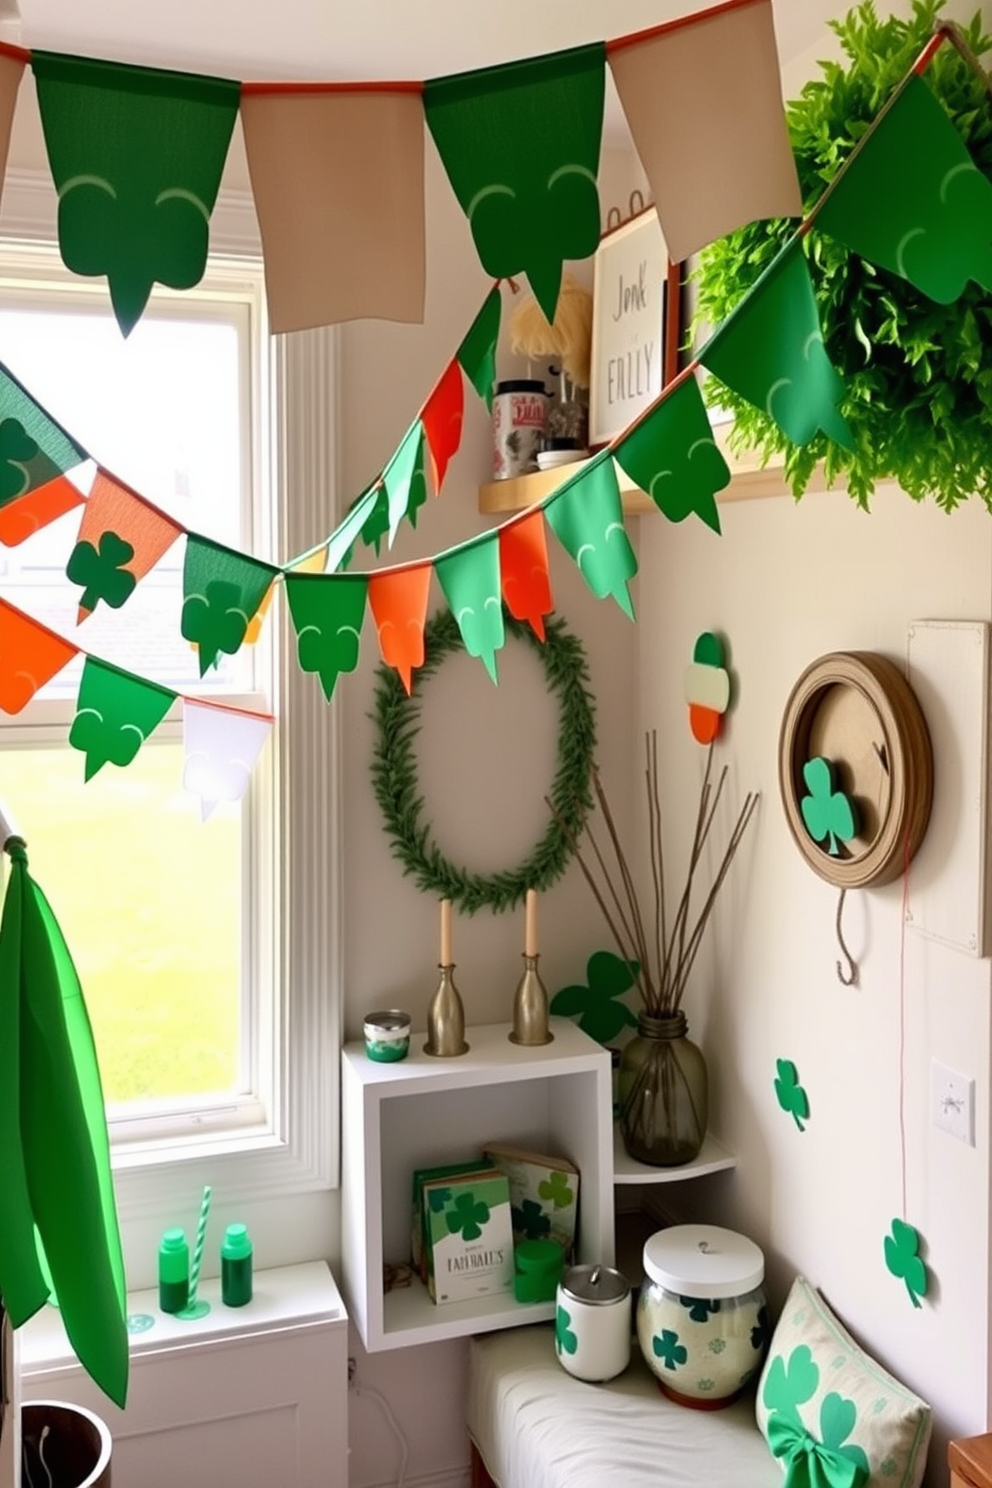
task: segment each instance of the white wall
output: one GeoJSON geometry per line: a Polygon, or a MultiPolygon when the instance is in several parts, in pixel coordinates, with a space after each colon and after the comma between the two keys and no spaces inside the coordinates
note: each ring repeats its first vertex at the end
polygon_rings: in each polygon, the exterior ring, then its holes
{"type": "MultiPolygon", "coordinates": [[[[990,964],[901,931],[902,883],[849,893],[845,910],[845,935],[861,966],[858,988],[844,988],[836,978],[835,891],[809,870],[788,833],[776,776],[779,725],[790,688],[810,661],[833,650],[873,650],[905,663],[908,621],[922,618],[991,619],[992,521],[976,502],[950,517],[891,488],[879,491],[867,516],[840,492],[724,505],[722,538],[688,522],[679,527],[643,518],[638,605],[640,724],[658,730],[663,769],[666,840],[681,865],[703,756],[685,723],[681,675],[701,630],[725,634],[739,695],[718,755],[728,765],[731,806],[751,787],[763,793],[758,816],[718,904],[707,966],[698,966],[686,1003],[691,1029],[708,1055],[713,1087],[712,1128],[739,1154],[737,1172],[671,1191],[686,1215],[742,1228],[766,1249],[771,1300],[777,1307],[797,1271],[814,1283],[870,1351],[933,1404],[937,1420],[928,1481],[944,1483],[947,1437],[983,1431],[988,1419],[990,964]],[[901,997],[905,1008],[904,1074],[907,1217],[924,1238],[934,1289],[919,1312],[884,1267],[882,1240],[903,1205],[899,1113],[901,997]],[[932,1056],[977,1079],[977,1145],[970,1149],[929,1124],[928,1099],[932,1056]],[[772,1085],[777,1057],[794,1060],[812,1112],[804,1135],[777,1106],[772,1085]]],[[[934,813],[947,806],[955,760],[937,757],[934,813]]],[[[966,894],[970,886],[945,876],[941,893],[966,894]]]]}

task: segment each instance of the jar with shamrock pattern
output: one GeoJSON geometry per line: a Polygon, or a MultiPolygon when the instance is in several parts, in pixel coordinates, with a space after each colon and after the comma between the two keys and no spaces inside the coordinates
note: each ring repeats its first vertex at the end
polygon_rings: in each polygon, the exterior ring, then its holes
{"type": "Polygon", "coordinates": [[[630,1285],[622,1273],[608,1266],[596,1264],[580,1264],[572,1267],[557,1285],[555,1341],[557,1357],[563,1368],[576,1378],[590,1382],[605,1382],[623,1372],[629,1364],[631,1343],[630,1285]]]}
{"type": "Polygon", "coordinates": [[[717,1225],[696,1224],[675,1226],[658,1232],[646,1241],[642,1260],[645,1276],[637,1307],[637,1333],[642,1354],[664,1393],[678,1403],[701,1409],[720,1409],[735,1400],[760,1368],[770,1330],[763,1287],[764,1261],[761,1249],[746,1237],[717,1225]]]}

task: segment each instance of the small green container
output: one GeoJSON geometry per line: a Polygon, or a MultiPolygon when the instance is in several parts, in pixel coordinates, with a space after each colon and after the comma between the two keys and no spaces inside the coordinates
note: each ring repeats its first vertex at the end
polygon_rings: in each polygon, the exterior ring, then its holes
{"type": "Polygon", "coordinates": [[[397,1009],[371,1012],[365,1016],[363,1027],[366,1051],[370,1059],[377,1062],[393,1062],[404,1059],[409,1052],[411,1023],[410,1015],[397,1009]]]}
{"type": "Polygon", "coordinates": [[[545,1239],[523,1240],[514,1247],[514,1298],[520,1303],[552,1302],[555,1298],[558,1284],[564,1268],[564,1252],[558,1241],[545,1239]]]}

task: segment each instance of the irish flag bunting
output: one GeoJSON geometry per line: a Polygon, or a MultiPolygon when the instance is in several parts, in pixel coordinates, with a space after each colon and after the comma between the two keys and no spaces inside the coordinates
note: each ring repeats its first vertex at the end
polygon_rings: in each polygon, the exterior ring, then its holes
{"type": "Polygon", "coordinates": [[[435,570],[447,603],[457,622],[467,654],[482,659],[493,681],[497,681],[495,653],[504,645],[505,634],[500,587],[499,543],[494,533],[456,550],[436,560],[435,570]]]}
{"type": "Polygon", "coordinates": [[[176,697],[173,691],[87,656],[84,666],[77,702],[77,709],[69,734],[69,744],[85,755],[85,780],[90,780],[107,762],[122,767],[132,763],[142,744],[162,721],[176,697]]]}
{"type": "Polygon", "coordinates": [[[246,791],[254,765],[271,730],[272,718],[185,699],[183,729],[185,760],[183,779],[184,789],[200,798],[202,820],[207,820],[219,803],[240,801],[246,791]]]}
{"type": "Polygon", "coordinates": [[[297,640],[298,663],[303,671],[317,674],[326,699],[330,701],[340,673],[353,671],[357,668],[369,580],[367,575],[336,575],[289,573],[285,580],[287,601],[297,640]]]}
{"type": "Polygon", "coordinates": [[[449,462],[460,446],[464,413],[464,391],[461,368],[457,360],[452,360],[424,406],[421,417],[431,461],[433,484],[435,495],[440,493],[449,462]]]}
{"type": "Polygon", "coordinates": [[[412,691],[412,671],[424,664],[424,638],[432,565],[425,564],[397,570],[388,570],[369,576],[368,601],[375,622],[381,656],[384,662],[397,670],[409,695],[412,691]]]}
{"type": "Polygon", "coordinates": [[[76,545],[69,559],[67,573],[71,580],[85,586],[79,608],[80,622],[90,614],[101,599],[112,607],[119,607],[130,595],[138,581],[150,571],[183,532],[182,527],[102,469],[98,469],[89,497],[85,504],[76,545]],[[112,549],[103,562],[101,555],[108,539],[112,539],[112,549]]]}
{"type": "Polygon", "coordinates": [[[9,714],[15,714],[21,711],[41,687],[61,671],[77,653],[77,648],[52,632],[45,626],[4,601],[0,600],[0,709],[9,714]]]}
{"type": "Polygon", "coordinates": [[[544,514],[536,511],[521,519],[508,524],[499,531],[499,555],[503,598],[510,613],[515,619],[529,623],[541,642],[545,639],[544,617],[553,610],[544,514]]]}

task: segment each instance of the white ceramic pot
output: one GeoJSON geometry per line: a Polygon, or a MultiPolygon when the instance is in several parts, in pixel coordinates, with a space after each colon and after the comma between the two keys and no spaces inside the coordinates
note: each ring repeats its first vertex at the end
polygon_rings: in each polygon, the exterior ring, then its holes
{"type": "Polygon", "coordinates": [[[619,1271],[606,1266],[584,1264],[571,1267],[557,1288],[556,1353],[564,1369],[577,1378],[591,1382],[606,1381],[623,1372],[629,1363],[632,1332],[629,1283],[619,1271]]]}

